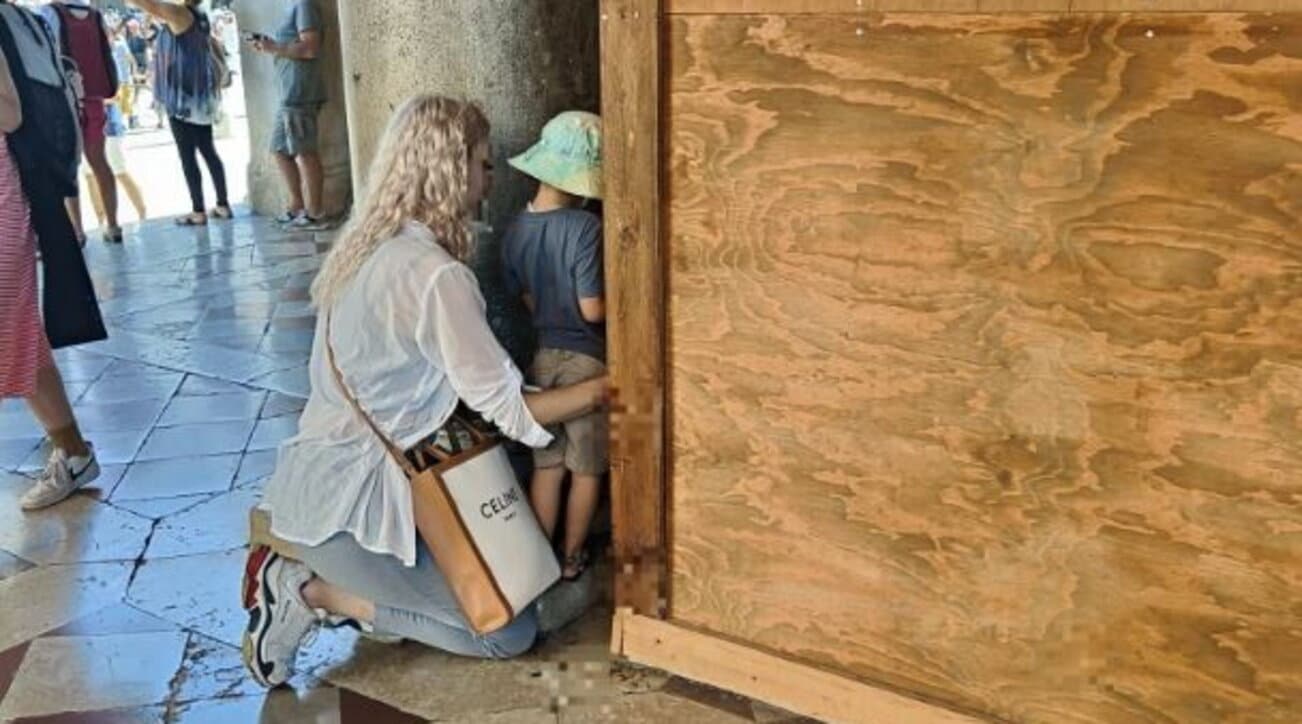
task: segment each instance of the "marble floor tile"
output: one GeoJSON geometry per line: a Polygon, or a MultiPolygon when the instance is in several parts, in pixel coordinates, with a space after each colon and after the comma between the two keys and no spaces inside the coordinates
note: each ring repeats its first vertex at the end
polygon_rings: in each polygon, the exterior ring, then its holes
{"type": "Polygon", "coordinates": [[[299,415],[304,409],[307,402],[306,398],[275,392],[270,393],[261,413],[260,418],[272,418],[287,415],[299,415]]]}
{"type": "Polygon", "coordinates": [[[310,395],[311,390],[310,377],[306,365],[299,364],[286,369],[282,369],[249,378],[244,381],[252,385],[262,387],[290,395],[306,398],[310,395]]]}
{"type": "Polygon", "coordinates": [[[24,437],[12,439],[0,439],[0,470],[16,470],[22,467],[41,444],[42,437],[31,435],[31,430],[23,430],[24,437]]]}
{"type": "Polygon", "coordinates": [[[222,379],[191,374],[186,377],[177,394],[181,396],[198,396],[246,393],[252,391],[252,388],[222,379]]]}
{"type": "Polygon", "coordinates": [[[151,707],[63,713],[14,719],[10,724],[167,724],[165,708],[160,706],[151,707]]]}
{"type": "Polygon", "coordinates": [[[279,452],[275,449],[248,451],[243,456],[235,481],[237,488],[265,480],[274,472],[279,452]]]}
{"type": "Polygon", "coordinates": [[[45,637],[33,642],[0,708],[0,718],[7,719],[72,711],[88,711],[145,706],[165,702],[170,689],[170,681],[180,665],[186,639],[182,631],[79,637],[45,637]]]}
{"type": "MultiPolygon", "coordinates": [[[[339,692],[331,687],[298,692],[291,689],[279,689],[263,696],[215,699],[176,706],[172,713],[174,724],[232,724],[236,722],[254,724],[351,724],[341,721],[339,710],[339,692]]],[[[372,724],[369,722],[358,722],[355,724],[372,724]]]]}
{"type": "Polygon", "coordinates": [[[180,513],[164,518],[156,527],[146,555],[146,560],[244,548],[248,541],[248,522],[250,512],[262,497],[259,490],[238,489],[220,495],[180,513]]]}
{"type": "Polygon", "coordinates": [[[164,427],[200,423],[224,422],[257,419],[264,403],[267,393],[250,391],[195,397],[179,397],[173,398],[157,423],[164,427]]]}
{"type": "Polygon", "coordinates": [[[112,377],[105,375],[88,388],[78,401],[88,404],[123,402],[135,400],[168,399],[174,394],[184,375],[177,373],[146,373],[112,377]]]}
{"type": "Polygon", "coordinates": [[[296,434],[298,430],[299,415],[292,414],[279,417],[259,420],[247,447],[248,451],[275,449],[286,439],[296,434]]]}
{"type": "Polygon", "coordinates": [[[151,520],[158,520],[184,511],[212,498],[215,494],[214,493],[159,498],[132,500],[112,500],[111,505],[131,512],[151,520]]]}
{"type": "Polygon", "coordinates": [[[45,566],[32,569],[0,581],[0,627],[0,652],[44,632],[59,627],[120,600],[125,592],[132,566],[125,563],[93,563],[62,566],[45,566]]]}
{"type": "MultiPolygon", "coordinates": [[[[148,434],[148,430],[135,430],[126,429],[113,431],[83,431],[84,438],[94,446],[96,457],[103,469],[107,466],[119,467],[133,461],[148,434]]],[[[32,451],[17,469],[33,474],[44,469],[49,458],[49,447],[41,447],[32,451]]],[[[116,478],[110,480],[102,476],[102,480],[96,481],[95,486],[107,489],[116,478]]]]}
{"type": "Polygon", "coordinates": [[[248,618],[241,606],[240,587],[246,550],[224,552],[151,560],[140,565],[127,595],[127,602],[148,613],[232,646],[238,646],[248,618]]]}
{"type": "MultiPolygon", "coordinates": [[[[243,662],[240,649],[199,634],[191,634],[179,672],[175,680],[171,701],[179,705],[220,698],[225,699],[239,697],[261,698],[267,691],[251,678],[243,662]]],[[[323,687],[322,683],[307,675],[295,674],[286,685],[290,688],[302,692],[323,687]]]]}
{"type": "Polygon", "coordinates": [[[73,407],[80,428],[87,433],[127,430],[147,430],[154,425],[160,415],[167,405],[168,399],[164,397],[151,399],[109,403],[79,403],[73,407]]]}
{"type": "Polygon", "coordinates": [[[35,564],[20,557],[14,555],[8,551],[0,550],[0,581],[23,572],[32,568],[35,564]]]}
{"type": "Polygon", "coordinates": [[[113,358],[100,355],[82,354],[71,358],[58,360],[60,374],[65,383],[88,382],[96,379],[114,362],[113,358]]]}
{"type": "Polygon", "coordinates": [[[100,636],[118,634],[128,634],[181,631],[179,627],[172,623],[146,613],[125,603],[117,602],[43,634],[47,636],[100,636]]]}
{"type": "Polygon", "coordinates": [[[39,511],[27,512],[22,510],[12,501],[23,489],[0,492],[0,543],[0,547],[25,559],[42,565],[86,562],[134,560],[142,553],[151,528],[150,521],[131,513],[115,508],[84,495],[76,495],[57,505],[39,511]]]}
{"type": "Polygon", "coordinates": [[[239,421],[181,425],[170,427],[157,427],[150,434],[137,456],[141,461],[180,458],[191,458],[200,456],[243,452],[250,439],[255,424],[252,419],[239,421]]]}
{"type": "Polygon", "coordinates": [[[241,455],[235,454],[213,456],[137,462],[129,467],[111,497],[112,501],[138,500],[223,492],[230,489],[241,455]]]}
{"type": "Polygon", "coordinates": [[[547,709],[552,704],[552,685],[548,674],[556,668],[544,662],[510,661],[486,661],[462,658],[417,645],[359,647],[351,658],[313,673],[332,683],[420,716],[440,720],[462,716],[485,715],[494,712],[547,709]],[[466,692],[492,692],[491,696],[467,696],[466,692]],[[431,681],[441,682],[437,687],[426,685],[431,681]]]}

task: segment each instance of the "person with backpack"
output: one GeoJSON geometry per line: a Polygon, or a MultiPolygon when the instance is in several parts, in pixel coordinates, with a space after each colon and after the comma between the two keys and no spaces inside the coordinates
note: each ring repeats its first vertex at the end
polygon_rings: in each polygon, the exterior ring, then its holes
{"type": "Polygon", "coordinates": [[[54,41],[36,16],[6,0],[0,0],[0,147],[0,398],[23,397],[54,445],[44,473],[19,502],[25,511],[55,505],[98,477],[99,469],[92,446],[81,434],[52,352],[52,340],[65,343],[104,337],[93,289],[62,200],[69,187],[74,188],[78,152],[75,107],[61,62],[54,50],[54,41]],[[48,323],[42,328],[36,269],[38,236],[45,269],[45,309],[48,323]],[[52,316],[63,321],[80,310],[98,329],[71,335],[66,323],[50,323],[52,316]]]}
{"type": "Polygon", "coordinates": [[[224,165],[215,146],[213,128],[220,116],[221,91],[228,78],[224,55],[217,52],[208,16],[198,9],[201,0],[188,0],[175,4],[161,0],[127,0],[160,22],[154,64],[154,93],[165,109],[176,142],[192,203],[192,213],[177,219],[177,224],[183,226],[207,225],[210,213],[205,208],[203,185],[196,152],[204,158],[217,194],[217,203],[210,216],[220,219],[231,219],[233,215],[228,199],[224,165]]]}
{"type": "MultiPolygon", "coordinates": [[[[123,240],[123,232],[118,223],[118,204],[116,179],[106,154],[107,105],[117,96],[120,82],[111,44],[108,38],[104,16],[85,0],[58,0],[42,8],[42,16],[50,27],[62,55],[71,58],[77,65],[82,77],[84,100],[81,116],[85,158],[94,175],[104,207],[107,224],[104,230],[104,241],[119,243],[123,240]]],[[[80,238],[84,240],[79,194],[67,199],[68,210],[80,238]]]]}

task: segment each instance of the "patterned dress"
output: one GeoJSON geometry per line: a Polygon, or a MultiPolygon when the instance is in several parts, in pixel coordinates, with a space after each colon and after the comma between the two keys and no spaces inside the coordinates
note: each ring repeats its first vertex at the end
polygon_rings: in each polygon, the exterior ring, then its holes
{"type": "Polygon", "coordinates": [[[36,240],[32,227],[29,208],[20,180],[17,167],[10,153],[7,140],[0,135],[0,397],[29,397],[35,392],[37,372],[51,362],[51,353],[41,320],[36,271],[36,240]]]}
{"type": "Polygon", "coordinates": [[[209,126],[214,124],[220,115],[221,97],[212,56],[211,23],[204,13],[191,9],[196,21],[183,34],[176,35],[164,24],[159,31],[155,61],[155,94],[170,117],[196,125],[209,126]]]}

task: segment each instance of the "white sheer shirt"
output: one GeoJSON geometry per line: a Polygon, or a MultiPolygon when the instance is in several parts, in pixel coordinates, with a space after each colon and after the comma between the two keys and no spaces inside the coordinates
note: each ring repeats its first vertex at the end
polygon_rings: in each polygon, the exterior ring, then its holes
{"type": "Polygon", "coordinates": [[[317,546],[340,532],[350,533],[368,551],[396,556],[410,567],[416,562],[416,532],[409,483],[403,471],[341,393],[326,355],[327,326],[338,364],[350,389],[380,428],[404,450],[441,428],[461,400],[498,426],[504,435],[536,448],[550,444],[552,436],[534,420],[523,399],[523,378],[488,326],[484,299],[472,271],[449,255],[425,226],[409,222],[395,238],[382,244],[364,264],[330,309],[319,314],[310,364],[311,392],[296,435],[281,445],[274,474],[266,486],[262,507],[271,511],[273,535],[303,546],[317,546]]]}

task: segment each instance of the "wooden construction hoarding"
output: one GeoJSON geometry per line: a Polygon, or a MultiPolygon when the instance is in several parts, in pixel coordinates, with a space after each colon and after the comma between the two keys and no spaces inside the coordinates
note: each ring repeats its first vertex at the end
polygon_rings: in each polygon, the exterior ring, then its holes
{"type": "Polygon", "coordinates": [[[616,650],[628,657],[832,721],[1302,721],[1302,3],[1217,1],[773,0],[605,0],[602,20],[611,367],[624,411],[615,432],[616,650]]]}

